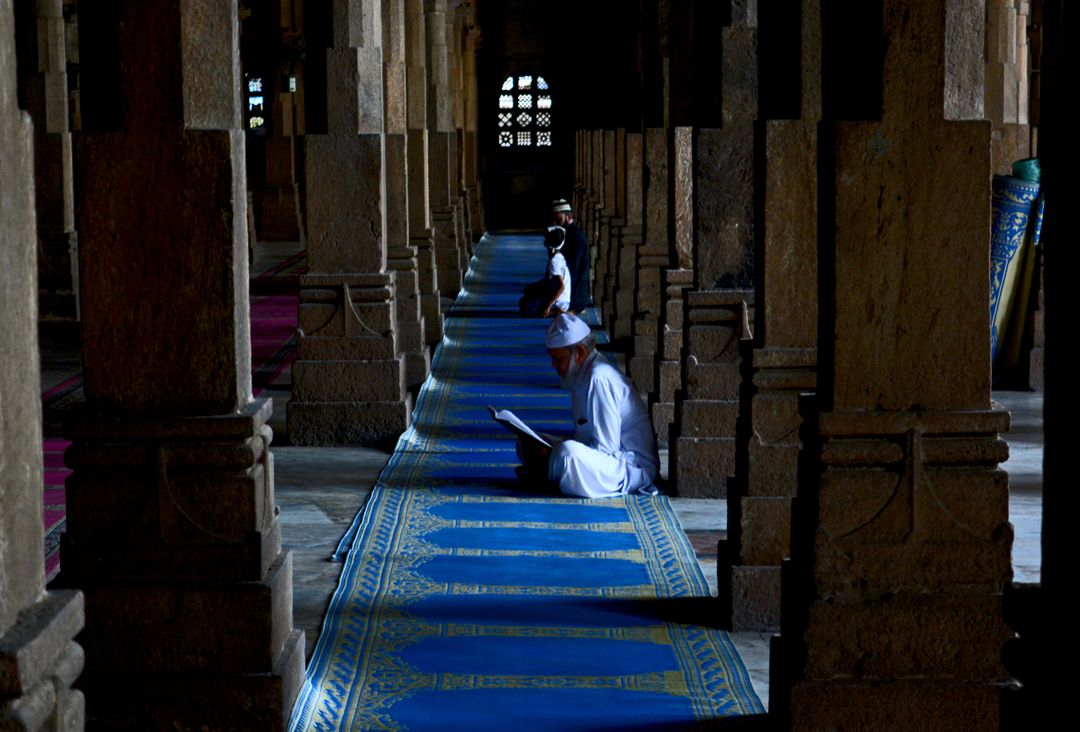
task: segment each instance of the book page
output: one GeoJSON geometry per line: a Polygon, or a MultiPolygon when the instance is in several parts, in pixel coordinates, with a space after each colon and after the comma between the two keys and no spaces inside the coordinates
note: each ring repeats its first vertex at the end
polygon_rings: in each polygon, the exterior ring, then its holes
{"type": "Polygon", "coordinates": [[[543,438],[517,417],[514,413],[509,410],[496,410],[492,407],[488,405],[488,409],[495,420],[517,434],[533,439],[547,447],[551,447],[549,441],[543,438]]]}

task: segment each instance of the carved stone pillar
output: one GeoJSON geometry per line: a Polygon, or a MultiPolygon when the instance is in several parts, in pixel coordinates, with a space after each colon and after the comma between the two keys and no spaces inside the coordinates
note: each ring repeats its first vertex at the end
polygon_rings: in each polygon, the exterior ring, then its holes
{"type": "Polygon", "coordinates": [[[619,208],[618,162],[619,158],[618,143],[622,140],[617,129],[601,130],[599,150],[600,154],[598,171],[599,177],[598,201],[594,207],[596,223],[594,291],[605,325],[610,329],[612,312],[611,295],[613,285],[612,258],[625,221],[619,208]]]}
{"type": "Polygon", "coordinates": [[[588,232],[586,217],[589,192],[590,168],[589,163],[591,159],[589,130],[576,130],[575,137],[575,186],[571,203],[580,227],[583,232],[588,232]]]}
{"type": "MultiPolygon", "coordinates": [[[[967,0],[886,1],[823,16],[823,68],[837,70],[829,54],[881,86],[866,90],[881,120],[823,123],[818,167],[822,229],[818,395],[803,406],[807,429],[793,516],[791,561],[783,576],[782,636],[774,643],[770,710],[782,725],[810,729],[1000,728],[999,703],[1008,679],[1000,658],[1010,633],[1002,618],[1002,592],[1011,575],[1007,475],[997,467],[1008,451],[998,434],[1008,429],[1008,414],[991,404],[988,313],[989,123],[981,120],[982,108],[948,92],[958,74],[981,73],[982,24],[957,23],[982,7],[967,0]],[[853,53],[841,29],[862,32],[864,57],[853,53]]],[[[826,76],[825,89],[841,79],[826,76]]]]}
{"type": "Polygon", "coordinates": [[[443,334],[443,317],[435,248],[434,232],[431,226],[429,197],[430,177],[428,153],[427,100],[428,95],[426,29],[423,0],[405,0],[406,55],[406,107],[407,129],[406,135],[409,241],[416,250],[421,309],[424,320],[424,340],[429,349],[433,348],[441,341],[443,334]]]}
{"type": "MultiPolygon", "coordinates": [[[[304,241],[304,235],[301,217],[300,188],[297,181],[296,158],[296,142],[299,134],[298,123],[302,102],[295,68],[287,61],[274,70],[274,78],[263,78],[271,102],[269,134],[265,141],[265,184],[258,193],[260,204],[260,217],[256,228],[262,241],[304,241]]],[[[284,48],[296,48],[297,39],[303,38],[302,10],[295,6],[295,0],[279,0],[273,4],[274,23],[284,48]]]]}
{"type": "Polygon", "coordinates": [[[479,103],[476,65],[481,39],[475,16],[476,9],[474,4],[471,16],[464,19],[465,35],[463,59],[464,94],[463,177],[468,212],[469,230],[468,234],[470,243],[478,241],[485,232],[479,175],[478,124],[479,103]]]}
{"type": "Polygon", "coordinates": [[[408,427],[412,401],[405,388],[406,371],[397,329],[394,270],[387,270],[387,206],[383,90],[383,57],[378,4],[373,0],[344,0],[334,4],[332,47],[326,50],[328,116],[327,134],[307,134],[306,145],[309,273],[301,277],[298,356],[293,368],[294,388],[287,415],[290,440],[295,444],[328,445],[389,443],[408,427]]]}
{"type": "Polygon", "coordinates": [[[461,7],[448,5],[445,25],[447,58],[448,81],[446,93],[450,94],[450,128],[453,133],[450,138],[450,200],[455,212],[455,234],[463,276],[467,269],[472,253],[472,242],[468,234],[468,208],[463,179],[464,105],[464,85],[461,55],[463,39],[461,7]]]}
{"type": "Polygon", "coordinates": [[[791,500],[796,494],[800,428],[799,395],[814,390],[817,353],[817,129],[821,113],[821,0],[802,0],[801,57],[792,60],[800,65],[802,82],[793,106],[801,111],[799,119],[765,120],[759,125],[763,188],[757,192],[762,210],[762,252],[758,261],[756,322],[752,341],[745,342],[735,477],[728,481],[728,535],[719,548],[720,599],[726,603],[722,616],[733,630],[777,630],[780,623],[781,563],[790,553],[791,500]]]}
{"type": "MultiPolygon", "coordinates": [[[[601,247],[601,229],[600,222],[604,204],[604,130],[590,130],[590,145],[591,159],[590,163],[591,177],[589,188],[591,194],[587,202],[588,210],[588,228],[584,230],[592,246],[592,255],[593,259],[590,270],[593,283],[602,283],[598,271],[601,247]]],[[[599,291],[596,287],[591,290],[595,301],[599,300],[599,291]]]]}
{"type": "Polygon", "coordinates": [[[456,132],[453,126],[449,81],[448,57],[446,40],[447,0],[424,0],[426,39],[428,165],[429,202],[437,263],[439,288],[443,294],[453,298],[462,287],[464,267],[458,245],[455,200],[451,198],[451,179],[456,166],[450,157],[456,154],[456,132]]]}
{"type": "Polygon", "coordinates": [[[267,421],[272,404],[251,397],[244,137],[241,119],[237,5],[209,0],[146,0],[81,7],[83,130],[76,139],[81,257],[85,410],[69,421],[67,524],[57,585],[80,588],[86,596],[86,669],[80,685],[86,692],[88,717],[100,726],[125,729],[283,727],[304,674],[304,636],[292,626],[292,556],[281,549],[267,421]]]}
{"type": "Polygon", "coordinates": [[[65,25],[62,0],[18,0],[14,3],[18,40],[19,99],[34,122],[34,174],[38,248],[39,319],[44,322],[78,320],[78,279],[77,238],[74,222],[74,196],[71,139],[69,119],[65,25]]]}
{"type": "Polygon", "coordinates": [[[668,155],[667,130],[663,128],[648,128],[644,135],[644,192],[644,220],[643,241],[637,252],[635,297],[633,323],[633,355],[629,362],[629,374],[641,392],[647,393],[655,390],[655,360],[658,342],[658,326],[662,309],[663,273],[670,265],[668,229],[668,155]]]}
{"type": "Polygon", "coordinates": [[[430,369],[430,353],[425,338],[425,322],[422,312],[417,247],[411,243],[409,224],[409,203],[407,114],[405,0],[387,0],[381,4],[384,57],[384,98],[386,142],[387,193],[387,267],[395,272],[395,310],[401,347],[406,360],[406,382],[410,388],[419,386],[428,376],[430,369]]]}
{"type": "MultiPolygon", "coordinates": [[[[11,0],[1,0],[0,5],[0,167],[5,173],[0,179],[0,285],[0,489],[0,725],[20,730],[82,730],[85,704],[81,693],[70,688],[83,669],[83,650],[73,639],[84,624],[83,596],[76,590],[44,592],[44,553],[41,488],[43,483],[41,407],[37,328],[37,276],[35,218],[33,122],[17,105],[15,20],[11,0]]],[[[18,9],[34,18],[32,3],[18,9]]],[[[38,22],[28,24],[36,33],[38,22]]]]}
{"type": "Polygon", "coordinates": [[[625,216],[625,149],[626,135],[624,127],[605,132],[604,147],[604,177],[606,192],[605,206],[610,210],[607,222],[606,235],[602,235],[597,287],[603,317],[610,336],[614,339],[614,323],[615,319],[614,292],[616,287],[618,254],[626,221],[625,216]]]}
{"type": "MultiPolygon", "coordinates": [[[[1027,0],[988,0],[985,11],[986,29],[985,115],[992,123],[992,169],[994,173],[1011,175],[1012,163],[1016,160],[1032,156],[1029,120],[1029,46],[1027,28],[1031,11],[1031,3],[1027,0]]],[[[979,91],[968,88],[968,92],[979,91]]]]}
{"type": "Polygon", "coordinates": [[[620,243],[614,262],[613,313],[612,334],[617,342],[630,341],[633,333],[633,317],[636,299],[638,252],[642,244],[643,234],[643,207],[644,203],[643,180],[644,167],[643,154],[643,135],[639,133],[627,133],[625,141],[625,159],[623,179],[625,183],[625,225],[622,229],[620,243]]]}
{"type": "Polygon", "coordinates": [[[731,4],[731,25],[721,29],[722,65],[722,128],[703,127],[695,130],[694,151],[694,263],[695,289],[703,295],[690,300],[709,311],[700,315],[688,311],[685,320],[700,332],[693,342],[683,339],[684,377],[698,381],[698,388],[684,380],[681,398],[702,403],[676,407],[671,440],[682,442],[673,446],[670,471],[675,488],[680,495],[724,497],[727,477],[733,472],[739,380],[739,338],[749,333],[738,334],[739,298],[752,309],[754,258],[753,231],[753,128],[757,113],[756,4],[739,0],[731,4]],[[708,378],[692,375],[707,368],[708,378]],[[728,311],[722,315],[712,311],[718,307],[728,311]],[[698,344],[710,350],[697,352],[698,344]]]}
{"type": "Polygon", "coordinates": [[[681,386],[676,396],[673,421],[670,437],[670,478],[679,496],[708,497],[723,497],[727,476],[733,475],[735,466],[735,428],[738,411],[739,372],[741,363],[741,341],[750,336],[746,303],[753,293],[745,290],[691,290],[684,292],[684,322],[682,332],[682,357],[681,386]]]}
{"type": "Polygon", "coordinates": [[[668,447],[670,426],[674,420],[675,394],[681,383],[684,309],[683,304],[683,293],[693,285],[693,236],[694,222],[693,129],[689,127],[677,127],[672,130],[672,165],[670,195],[672,202],[674,221],[674,235],[673,268],[663,270],[665,288],[663,293],[661,318],[658,323],[658,349],[654,382],[656,390],[650,394],[650,409],[655,433],[661,447],[668,447]]]}

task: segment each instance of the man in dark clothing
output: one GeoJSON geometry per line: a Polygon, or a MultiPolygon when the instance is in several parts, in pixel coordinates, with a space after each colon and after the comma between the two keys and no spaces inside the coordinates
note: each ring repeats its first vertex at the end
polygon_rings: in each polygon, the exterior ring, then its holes
{"type": "Polygon", "coordinates": [[[566,232],[566,242],[563,250],[570,272],[572,289],[569,310],[574,313],[579,313],[591,305],[590,258],[589,247],[584,234],[575,222],[571,206],[565,199],[559,199],[553,202],[553,213],[555,224],[564,228],[566,232]]]}

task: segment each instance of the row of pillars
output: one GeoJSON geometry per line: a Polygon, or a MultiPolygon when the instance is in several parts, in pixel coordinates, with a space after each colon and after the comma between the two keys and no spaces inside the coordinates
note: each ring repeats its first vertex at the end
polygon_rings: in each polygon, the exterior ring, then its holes
{"type": "MultiPolygon", "coordinates": [[[[2,232],[0,414],[0,727],[12,720],[18,729],[80,729],[85,721],[117,729],[281,729],[304,676],[304,637],[292,624],[292,556],[283,549],[274,489],[270,400],[252,398],[248,281],[248,217],[237,2],[153,0],[84,5],[79,14],[81,128],[71,135],[64,76],[64,24],[61,0],[0,0],[0,228],[2,232]],[[62,572],[46,592],[43,579],[41,406],[38,349],[38,251],[59,247],[73,256],[78,233],[77,297],[83,340],[85,408],[67,422],[67,532],[62,540],[62,572]]],[[[482,224],[476,161],[475,56],[478,39],[470,3],[451,9],[445,0],[335,0],[313,14],[326,28],[324,126],[315,132],[309,114],[305,146],[308,273],[301,278],[298,349],[288,421],[291,440],[301,444],[372,443],[395,437],[409,425],[409,389],[428,376],[431,349],[442,337],[442,299],[456,292],[482,224]]]]}
{"type": "MultiPolygon", "coordinates": [[[[1020,136],[1027,3],[989,3],[994,56],[984,57],[987,27],[982,0],[882,1],[853,14],[817,0],[801,0],[784,6],[797,12],[797,81],[776,119],[760,112],[758,66],[757,3],[733,1],[724,27],[701,42],[720,49],[720,78],[693,82],[719,97],[721,113],[698,122],[669,107],[656,127],[578,130],[575,205],[594,246],[594,295],[612,339],[628,351],[628,375],[648,398],[659,441],[670,449],[671,491],[681,496],[727,498],[729,531],[719,547],[720,620],[734,630],[780,630],[772,648],[771,716],[804,729],[996,728],[1002,691],[1012,684],[1001,654],[1012,635],[1001,606],[1011,575],[1007,475],[997,467],[1009,454],[1000,434],[1008,430],[1009,414],[991,402],[988,307],[989,184],[1003,147],[991,148],[991,136],[1020,136]],[[825,87],[839,60],[862,67],[869,89],[825,87]],[[824,92],[870,98],[871,114],[838,101],[823,105],[824,92]],[[863,33],[877,57],[857,58],[856,33],[863,33]],[[984,121],[984,97],[997,103],[997,116],[984,121]]],[[[665,64],[663,100],[672,105],[685,96],[665,64]]],[[[678,44],[695,44],[690,32],[678,44]]]]}

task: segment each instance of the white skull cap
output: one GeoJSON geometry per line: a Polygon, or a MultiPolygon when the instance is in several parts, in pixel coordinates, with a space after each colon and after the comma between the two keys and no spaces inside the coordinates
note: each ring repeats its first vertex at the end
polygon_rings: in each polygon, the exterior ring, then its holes
{"type": "Polygon", "coordinates": [[[570,204],[564,199],[558,199],[553,202],[553,213],[568,213],[572,211],[570,204]]]}
{"type": "Polygon", "coordinates": [[[548,349],[562,348],[574,345],[585,339],[591,332],[589,325],[575,315],[567,313],[557,316],[547,330],[545,344],[548,349]]]}
{"type": "Polygon", "coordinates": [[[558,251],[565,245],[566,232],[564,228],[559,226],[549,226],[544,241],[544,246],[553,251],[558,251]]]}

